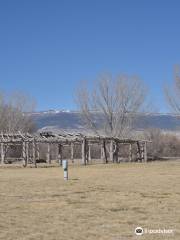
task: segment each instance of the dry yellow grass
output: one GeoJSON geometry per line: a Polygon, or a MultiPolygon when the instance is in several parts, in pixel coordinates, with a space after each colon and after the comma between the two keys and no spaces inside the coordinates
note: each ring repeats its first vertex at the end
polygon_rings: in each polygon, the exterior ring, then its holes
{"type": "Polygon", "coordinates": [[[61,168],[29,168],[25,169],[21,168],[12,168],[0,169],[0,239],[7,240],[21,240],[25,239],[48,240],[110,240],[141,239],[180,239],[180,162],[162,162],[160,163],[136,164],[102,165],[98,165],[83,167],[70,167],[69,171],[70,177],[70,181],[64,182],[63,178],[63,172],[61,168]],[[138,226],[146,227],[150,229],[166,228],[167,229],[174,229],[174,234],[165,235],[159,234],[150,235],[146,234],[140,237],[134,234],[134,229],[138,226]]]}

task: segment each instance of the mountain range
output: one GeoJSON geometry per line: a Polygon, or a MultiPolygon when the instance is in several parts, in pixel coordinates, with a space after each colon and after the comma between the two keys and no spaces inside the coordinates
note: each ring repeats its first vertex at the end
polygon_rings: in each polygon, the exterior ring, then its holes
{"type": "MultiPolygon", "coordinates": [[[[76,111],[64,110],[50,110],[46,111],[42,111],[30,113],[31,116],[33,120],[34,120],[38,130],[39,130],[66,129],[64,130],[72,129],[78,131],[82,131],[85,129],[85,125],[82,120],[80,113],[80,112],[76,111]]],[[[165,131],[180,131],[180,115],[171,114],[149,113],[145,113],[143,114],[139,114],[135,122],[134,127],[137,130],[143,130],[149,128],[157,128],[161,129],[165,131]]],[[[97,119],[100,123],[100,118],[99,120],[97,119]]]]}

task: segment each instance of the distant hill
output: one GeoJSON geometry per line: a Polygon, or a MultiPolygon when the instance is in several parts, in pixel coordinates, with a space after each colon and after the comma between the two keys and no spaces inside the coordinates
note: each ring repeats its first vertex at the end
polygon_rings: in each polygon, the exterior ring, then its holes
{"type": "MultiPolygon", "coordinates": [[[[43,129],[68,129],[81,130],[85,129],[85,127],[79,112],[64,110],[59,111],[55,110],[50,110],[48,111],[47,111],[31,113],[31,115],[37,126],[38,130],[43,129]]],[[[144,115],[139,115],[135,123],[134,129],[138,130],[142,130],[148,128],[159,128],[163,130],[170,131],[179,131],[180,129],[180,116],[178,116],[170,114],[142,114],[144,115]]],[[[99,121],[100,122],[101,121],[97,119],[97,121],[99,121]]]]}

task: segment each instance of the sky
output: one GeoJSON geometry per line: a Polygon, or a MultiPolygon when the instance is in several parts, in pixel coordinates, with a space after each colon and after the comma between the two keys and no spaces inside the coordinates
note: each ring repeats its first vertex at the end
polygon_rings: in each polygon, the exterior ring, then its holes
{"type": "Polygon", "coordinates": [[[149,95],[158,111],[163,112],[168,112],[162,89],[165,83],[171,84],[173,80],[173,73],[174,65],[180,63],[180,20],[179,16],[180,6],[180,0],[30,0],[0,0],[0,90],[5,92],[20,91],[32,96],[37,100],[37,110],[58,109],[75,109],[74,96],[75,89],[80,82],[86,80],[91,88],[94,84],[98,76],[105,72],[112,73],[113,77],[119,74],[138,75],[145,83],[149,89],[149,95]]]}

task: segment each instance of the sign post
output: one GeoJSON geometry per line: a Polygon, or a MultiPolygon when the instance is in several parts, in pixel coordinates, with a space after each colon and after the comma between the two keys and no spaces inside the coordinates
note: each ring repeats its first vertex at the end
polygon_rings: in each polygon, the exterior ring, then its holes
{"type": "Polygon", "coordinates": [[[63,160],[62,163],[63,168],[64,172],[64,180],[68,180],[68,161],[67,160],[63,160]]]}

